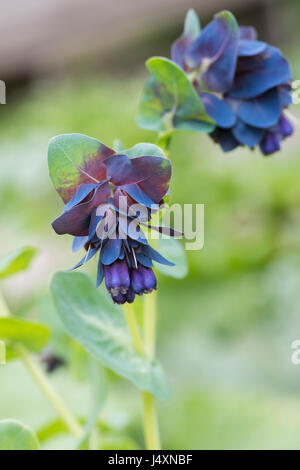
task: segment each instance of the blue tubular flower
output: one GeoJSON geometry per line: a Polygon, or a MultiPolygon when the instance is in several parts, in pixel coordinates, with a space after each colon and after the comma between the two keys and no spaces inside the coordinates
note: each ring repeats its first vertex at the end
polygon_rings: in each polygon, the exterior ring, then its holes
{"type": "Polygon", "coordinates": [[[78,186],[71,199],[67,200],[62,215],[51,224],[57,234],[70,234],[74,236],[73,252],[85,248],[86,254],[72,269],[76,269],[98,254],[97,287],[101,284],[104,278],[106,287],[114,302],[120,304],[133,302],[136,294],[140,295],[152,292],[157,286],[156,278],[152,269],[153,261],[168,265],[173,265],[149,245],[143,232],[141,226],[149,227],[165,234],[167,229],[172,236],[176,233],[172,230],[165,227],[151,227],[149,223],[151,216],[150,208],[157,212],[163,203],[163,197],[167,194],[171,175],[171,163],[167,158],[152,156],[145,156],[130,158],[126,155],[117,155],[111,150],[112,155],[104,158],[102,162],[101,173],[103,179],[97,183],[85,183],[78,186]]]}
{"type": "Polygon", "coordinates": [[[292,103],[291,94],[291,73],[289,63],[278,49],[258,40],[255,29],[251,27],[238,27],[235,19],[230,12],[220,12],[195,38],[195,29],[187,28],[190,22],[186,23],[184,33],[175,43],[172,48],[172,60],[182,67],[192,82],[203,103],[207,113],[216,123],[216,128],[210,135],[215,142],[219,143],[224,152],[228,152],[241,145],[254,149],[258,144],[263,154],[268,155],[280,149],[281,141],[293,133],[293,127],[284,114],[284,110],[292,103]]]}

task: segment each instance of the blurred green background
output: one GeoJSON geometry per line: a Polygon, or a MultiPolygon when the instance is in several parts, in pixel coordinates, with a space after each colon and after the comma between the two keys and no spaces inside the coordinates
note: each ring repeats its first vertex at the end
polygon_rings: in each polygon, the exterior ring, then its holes
{"type": "MultiPolygon", "coordinates": [[[[190,274],[182,281],[159,276],[159,304],[158,353],[171,381],[173,392],[171,400],[158,403],[163,445],[164,449],[271,449],[300,448],[300,367],[291,363],[291,343],[300,337],[300,186],[299,127],[294,136],[284,143],[282,152],[265,159],[257,151],[238,150],[226,155],[204,135],[188,132],[178,132],[172,141],[170,155],[173,165],[173,177],[171,187],[172,203],[205,203],[205,246],[200,252],[188,251],[190,274]]],[[[136,57],[131,47],[115,48],[110,57],[91,64],[82,60],[74,66],[52,68],[52,72],[7,76],[7,104],[0,109],[0,215],[1,233],[0,256],[25,244],[37,246],[40,252],[29,270],[3,282],[4,293],[12,311],[21,317],[37,319],[51,324],[55,331],[52,347],[68,362],[49,377],[77,414],[84,417],[90,405],[91,392],[87,359],[84,353],[66,339],[49,297],[48,286],[54,271],[67,269],[78,261],[78,255],[71,253],[71,237],[57,237],[49,224],[61,211],[62,205],[49,180],[47,165],[47,144],[52,135],[77,131],[95,137],[111,147],[117,137],[128,147],[143,141],[153,141],[155,134],[137,128],[135,123],[140,95],[147,73],[142,63],[148,52],[159,55],[166,54],[173,40],[180,34],[183,15],[189,5],[183,1],[177,15],[160,30],[160,35],[138,37],[136,57]]],[[[19,361],[13,361],[0,368],[0,418],[18,418],[38,431],[44,449],[72,448],[74,440],[62,432],[44,440],[42,427],[57,416],[37,389],[19,361]]],[[[112,448],[143,447],[138,392],[128,383],[108,373],[108,398],[103,410],[103,420],[109,432],[106,438],[112,448]]],[[[262,39],[269,39],[280,46],[291,62],[295,80],[300,78],[299,29],[287,28],[286,18],[293,23],[300,13],[299,2],[267,2],[255,19],[262,39]]],[[[233,11],[242,24],[253,22],[253,1],[233,11]]],[[[203,2],[193,2],[205,22],[210,19],[203,2]]],[[[231,7],[235,2],[216,2],[218,10],[231,7]]],[[[300,110],[295,105],[290,111],[300,118],[300,110]]],[[[94,277],[96,265],[90,262],[90,272],[94,277]]]]}

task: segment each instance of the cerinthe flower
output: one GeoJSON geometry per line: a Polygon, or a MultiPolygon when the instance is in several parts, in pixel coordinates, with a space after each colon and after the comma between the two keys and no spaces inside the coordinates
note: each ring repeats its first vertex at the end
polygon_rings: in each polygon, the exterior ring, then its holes
{"type": "Polygon", "coordinates": [[[290,91],[291,75],[290,67],[287,60],[278,49],[258,40],[254,27],[238,27],[236,20],[231,13],[225,11],[216,15],[213,20],[200,33],[195,24],[197,20],[194,12],[190,11],[187,18],[184,33],[174,44],[172,48],[172,60],[182,67],[192,82],[203,103],[207,113],[216,123],[217,127],[210,135],[221,147],[225,152],[230,151],[240,145],[248,146],[252,149],[258,144],[264,155],[269,155],[280,149],[281,141],[293,133],[293,127],[283,112],[292,102],[290,91]]]}
{"type": "Polygon", "coordinates": [[[97,283],[97,288],[105,277],[105,284],[114,302],[121,304],[134,301],[135,296],[151,292],[158,286],[152,267],[152,261],[168,265],[173,265],[149,245],[141,226],[149,227],[160,232],[167,232],[173,235],[174,231],[165,227],[154,227],[149,224],[151,213],[156,212],[162,207],[164,197],[168,191],[171,174],[171,162],[163,157],[149,155],[131,158],[125,154],[119,154],[97,141],[98,145],[96,156],[90,159],[84,158],[84,166],[76,168],[79,174],[75,184],[59,184],[56,188],[65,203],[62,215],[51,224],[57,234],[69,234],[74,236],[73,252],[85,247],[86,254],[73,269],[79,267],[99,253],[97,283]]]}

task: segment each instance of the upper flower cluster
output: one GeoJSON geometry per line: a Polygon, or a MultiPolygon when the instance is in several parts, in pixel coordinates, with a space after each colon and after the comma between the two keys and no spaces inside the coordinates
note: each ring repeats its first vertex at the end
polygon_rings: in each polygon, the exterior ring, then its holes
{"type": "Polygon", "coordinates": [[[280,141],[293,133],[293,127],[282,111],[291,104],[291,73],[289,63],[278,49],[258,40],[254,27],[239,27],[233,15],[226,11],[217,14],[211,22],[200,32],[199,21],[194,11],[190,10],[187,16],[183,35],[172,45],[171,59],[182,68],[194,86],[208,114],[216,122],[216,129],[210,134],[214,141],[219,143],[224,151],[229,151],[240,145],[244,145],[253,149],[257,144],[265,155],[271,154],[280,149],[280,141]]]}
{"type": "MultiPolygon", "coordinates": [[[[58,154],[68,156],[66,169],[61,163],[58,171],[53,162],[52,179],[57,190],[65,203],[62,215],[55,220],[52,225],[57,234],[69,234],[74,236],[73,250],[76,251],[84,247],[87,252],[82,259],[73,269],[79,267],[100,252],[98,266],[97,287],[105,277],[106,286],[114,302],[121,304],[125,302],[133,302],[136,294],[140,295],[156,289],[156,280],[152,267],[152,260],[166,265],[173,265],[149,245],[140,226],[150,227],[161,232],[167,229],[162,227],[153,227],[148,224],[152,213],[158,211],[163,203],[163,198],[168,191],[171,174],[171,163],[166,157],[149,155],[132,158],[125,154],[117,154],[112,150],[94,139],[76,134],[65,136],[59,136],[50,143],[49,158],[49,167],[51,156],[53,161],[58,160],[58,154]],[[75,140],[70,153],[70,143],[73,135],[75,140]],[[79,156],[76,162],[76,151],[79,156]]],[[[168,229],[169,233],[174,234],[172,230],[168,229]]]]}

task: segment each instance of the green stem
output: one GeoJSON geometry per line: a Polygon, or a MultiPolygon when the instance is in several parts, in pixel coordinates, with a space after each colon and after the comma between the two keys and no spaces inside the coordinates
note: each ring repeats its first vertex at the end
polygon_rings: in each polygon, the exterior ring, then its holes
{"type": "MultiPolygon", "coordinates": [[[[146,448],[149,450],[161,450],[160,440],[157,414],[155,404],[155,399],[153,395],[147,392],[142,392],[143,410],[143,414],[144,432],[146,444],[146,448]]],[[[144,298],[144,329],[145,349],[149,360],[152,361],[155,356],[156,319],[157,315],[157,292],[153,291],[151,294],[147,294],[144,298]]]]}
{"type": "MultiPolygon", "coordinates": [[[[33,360],[27,350],[23,345],[20,344],[15,346],[15,350],[19,353],[21,359],[26,368],[38,386],[55,410],[56,410],[67,427],[76,439],[80,439],[83,431],[76,419],[68,408],[64,401],[55,390],[38,364],[38,363],[33,360]]],[[[11,315],[1,291],[0,292],[0,317],[7,317],[11,315]]]]}
{"type": "MultiPolygon", "coordinates": [[[[155,338],[155,317],[156,293],[145,295],[144,312],[144,321],[147,317],[147,322],[144,323],[144,333],[145,341],[144,345],[140,334],[133,305],[127,303],[123,305],[124,312],[134,345],[135,350],[142,356],[146,356],[149,360],[152,360],[154,356],[155,338]]],[[[160,444],[157,417],[155,407],[155,399],[149,392],[143,391],[142,394],[143,418],[143,424],[146,447],[149,450],[160,450],[160,444]]]]}
{"type": "Polygon", "coordinates": [[[132,304],[127,303],[123,305],[123,308],[127,322],[131,335],[133,342],[134,347],[138,354],[139,354],[144,357],[144,347],[143,342],[140,335],[138,326],[133,306],[132,304]]]}
{"type": "Polygon", "coordinates": [[[67,407],[62,398],[57,393],[50,383],[40,367],[37,362],[32,359],[26,348],[21,345],[14,347],[18,352],[26,368],[35,381],[38,386],[53,407],[58,413],[65,424],[76,439],[80,439],[83,431],[81,427],[75,418],[72,413],[67,407]]]}
{"type": "Polygon", "coordinates": [[[144,332],[145,348],[147,356],[149,360],[153,360],[155,356],[156,329],[157,309],[157,291],[153,291],[152,293],[145,296],[144,299],[143,320],[144,326],[144,332]]]}
{"type": "Polygon", "coordinates": [[[142,392],[143,415],[143,419],[144,433],[146,445],[147,450],[160,450],[161,447],[160,444],[159,430],[154,396],[148,392],[142,392]]]}

